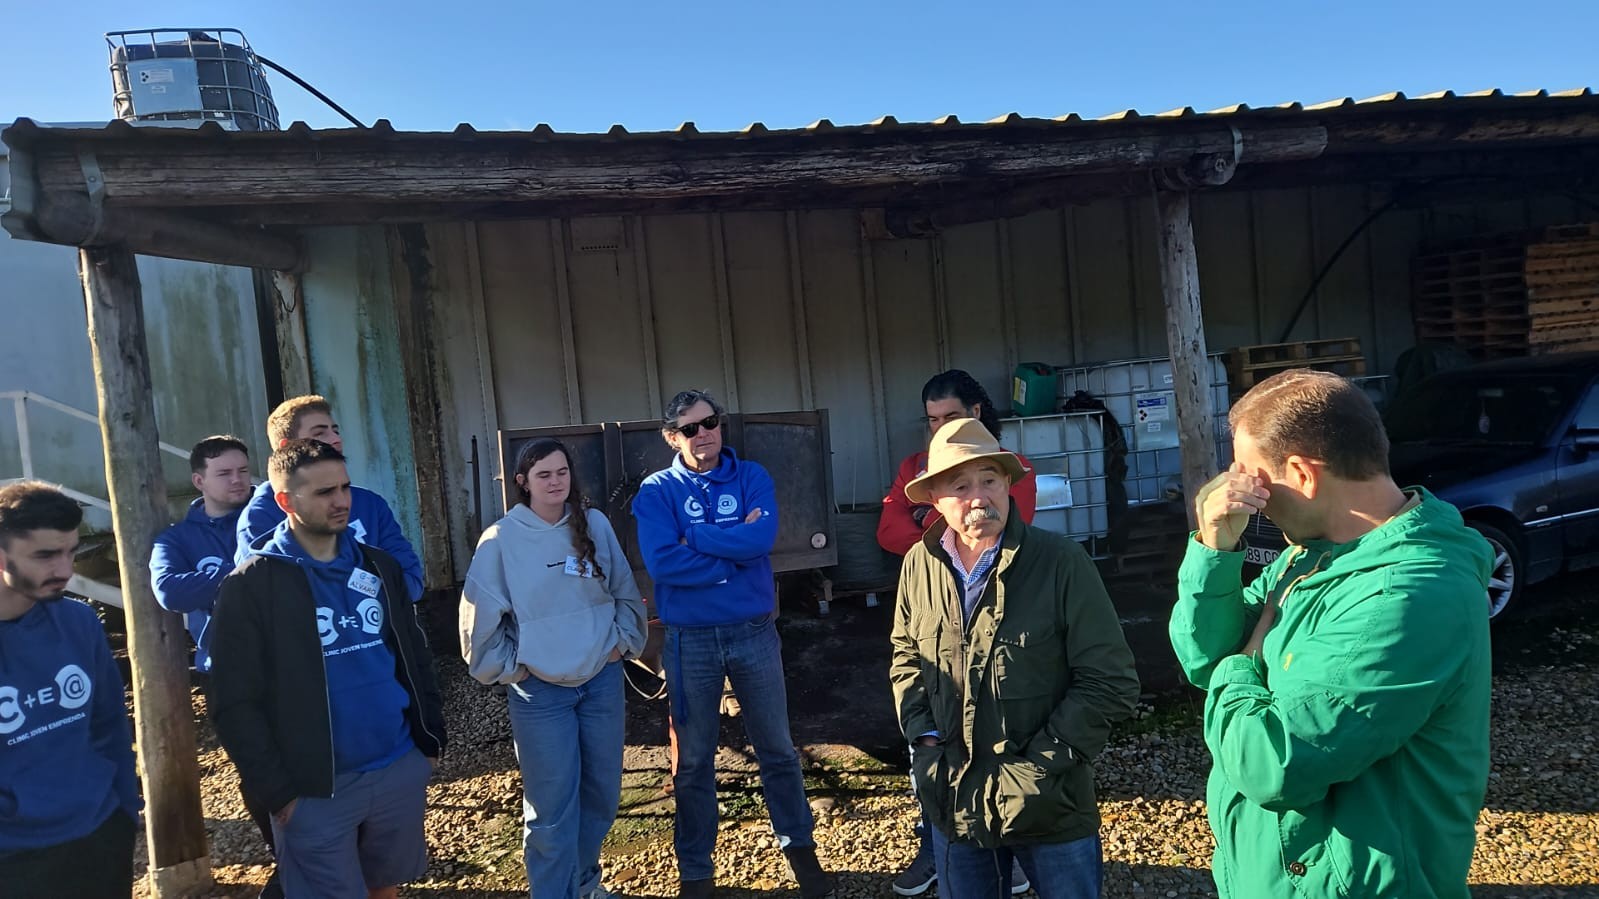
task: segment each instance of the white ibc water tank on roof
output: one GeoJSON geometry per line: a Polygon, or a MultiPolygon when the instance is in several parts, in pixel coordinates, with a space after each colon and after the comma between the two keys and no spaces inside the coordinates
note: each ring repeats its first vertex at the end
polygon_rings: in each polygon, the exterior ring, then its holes
{"type": "Polygon", "coordinates": [[[278,130],[278,112],[259,60],[239,30],[222,28],[133,30],[107,33],[116,116],[132,122],[215,121],[248,131],[278,130]]]}

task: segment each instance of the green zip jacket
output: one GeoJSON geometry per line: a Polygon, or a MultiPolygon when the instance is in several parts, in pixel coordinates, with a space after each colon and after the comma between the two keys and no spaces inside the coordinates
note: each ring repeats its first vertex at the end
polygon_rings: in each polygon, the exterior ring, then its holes
{"type": "Polygon", "coordinates": [[[961,582],[939,542],[947,526],[938,522],[905,556],[896,603],[890,675],[903,731],[913,744],[911,766],[916,792],[933,825],[956,839],[970,840],[987,849],[1010,844],[1065,842],[1097,834],[1099,822],[1091,760],[1103,749],[1113,722],[1130,717],[1140,690],[1134,663],[1114,608],[1092,561],[1074,540],[1023,524],[1013,503],[993,573],[967,624],[963,624],[961,582]],[[931,733],[941,737],[937,747],[915,745],[918,737],[931,733]]]}
{"type": "Polygon", "coordinates": [[[1488,545],[1452,507],[1419,487],[1408,489],[1421,500],[1354,542],[1294,545],[1246,588],[1241,586],[1242,552],[1215,552],[1192,537],[1181,570],[1169,635],[1189,681],[1208,688],[1203,733],[1215,763],[1207,787],[1208,818],[1218,843],[1212,869],[1222,899],[1266,897],[1357,897],[1371,899],[1468,899],[1467,878],[1489,771],[1490,648],[1485,593],[1493,559],[1488,545]],[[1281,609],[1257,659],[1239,655],[1269,597],[1281,609]]]}

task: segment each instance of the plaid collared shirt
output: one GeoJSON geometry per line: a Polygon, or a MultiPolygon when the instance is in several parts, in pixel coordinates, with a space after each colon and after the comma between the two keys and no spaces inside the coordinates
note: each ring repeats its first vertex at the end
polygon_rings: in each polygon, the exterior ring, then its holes
{"type": "Polygon", "coordinates": [[[954,530],[946,528],[940,540],[940,545],[945,551],[962,580],[964,618],[969,621],[973,611],[985,588],[988,577],[997,561],[1002,541],[997,542],[991,547],[983,551],[970,571],[966,571],[957,548],[957,537],[954,530]]]}

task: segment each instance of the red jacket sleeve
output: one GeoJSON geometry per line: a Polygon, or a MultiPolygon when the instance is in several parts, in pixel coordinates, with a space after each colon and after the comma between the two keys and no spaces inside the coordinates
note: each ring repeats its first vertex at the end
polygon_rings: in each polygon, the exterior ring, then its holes
{"type": "Polygon", "coordinates": [[[920,473],[922,466],[922,453],[915,453],[903,460],[888,494],[884,499],[877,532],[877,539],[882,549],[903,557],[922,535],[925,528],[916,524],[913,514],[916,505],[911,503],[904,493],[905,485],[920,473]]]}
{"type": "Polygon", "coordinates": [[[1037,500],[1037,483],[1032,463],[1019,453],[1016,453],[1018,458],[1027,471],[1023,478],[1011,486],[1010,495],[1015,502],[1016,510],[1025,524],[1031,524],[1035,516],[1037,500]]]}

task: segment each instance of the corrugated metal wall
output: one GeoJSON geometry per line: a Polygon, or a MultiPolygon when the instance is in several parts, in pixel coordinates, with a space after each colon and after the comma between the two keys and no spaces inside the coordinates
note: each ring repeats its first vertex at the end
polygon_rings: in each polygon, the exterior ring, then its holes
{"type": "Polygon", "coordinates": [[[363,228],[319,228],[306,231],[311,264],[303,277],[306,325],[313,390],[329,399],[339,425],[352,482],[384,495],[409,538],[420,551],[424,546],[419,521],[412,433],[407,409],[409,402],[429,402],[429,398],[407,396],[399,344],[390,249],[385,229],[376,226],[363,228]]]}
{"type": "MultiPolygon", "coordinates": [[[[252,277],[250,270],[139,256],[155,411],[162,441],[184,448],[214,433],[236,433],[252,447],[254,469],[264,476],[266,401],[252,277]]],[[[75,249],[15,239],[0,232],[0,391],[30,391],[97,415],[93,369],[75,249]]],[[[35,475],[96,497],[106,497],[103,451],[99,426],[34,403],[28,411],[35,475]]],[[[11,403],[0,406],[0,478],[21,475],[19,440],[11,403]]],[[[162,453],[162,465],[175,508],[193,494],[187,462],[162,453]]],[[[86,513],[92,527],[110,528],[110,514],[91,508],[86,513]]]]}
{"type": "MultiPolygon", "coordinates": [[[[1009,373],[1019,361],[1079,364],[1166,353],[1152,203],[1132,198],[959,227],[928,240],[866,241],[851,210],[492,222],[428,227],[432,312],[440,352],[439,397],[452,443],[444,448],[452,518],[472,520],[472,478],[466,467],[471,436],[479,436],[484,465],[478,474],[484,524],[498,517],[494,429],[655,417],[666,397],[685,387],[709,387],[742,412],[824,407],[831,411],[835,494],[840,503],[874,502],[886,488],[898,459],[923,445],[919,389],[928,376],[951,366],[970,370],[1004,406],[1009,373]]],[[[1210,349],[1276,341],[1317,271],[1382,197],[1362,186],[1205,194],[1195,201],[1195,228],[1210,349]]],[[[1315,293],[1291,339],[1359,336],[1375,373],[1386,372],[1411,341],[1410,260],[1421,241],[1577,220],[1580,212],[1567,200],[1530,201],[1388,212],[1357,238],[1315,293]]],[[[457,534],[456,558],[469,559],[467,539],[457,534]]]]}

